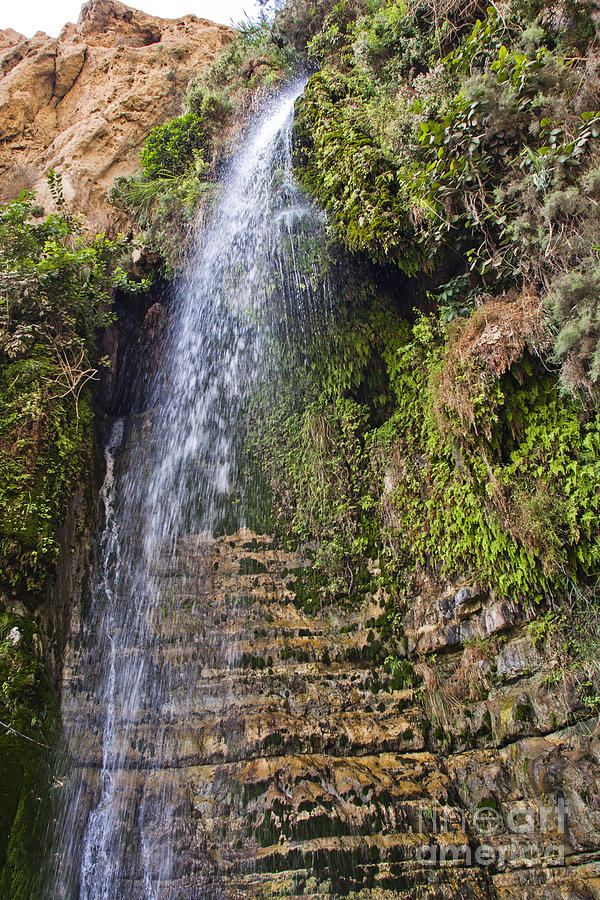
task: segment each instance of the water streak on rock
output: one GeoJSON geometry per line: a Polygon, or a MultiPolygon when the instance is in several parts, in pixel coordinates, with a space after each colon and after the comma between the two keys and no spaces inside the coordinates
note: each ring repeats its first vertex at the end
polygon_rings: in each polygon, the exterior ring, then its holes
{"type": "MultiPolygon", "coordinates": [[[[68,741],[76,761],[62,830],[74,833],[68,848],[63,848],[55,896],[80,896],[81,900],[168,897],[171,882],[187,878],[187,897],[220,897],[218,866],[199,852],[193,832],[186,833],[180,804],[190,803],[186,786],[175,777],[163,780],[158,789],[149,772],[180,767],[184,754],[182,724],[193,714],[194,700],[184,685],[193,685],[198,667],[209,669],[216,657],[233,666],[237,650],[226,629],[213,635],[201,659],[180,644],[178,608],[165,609],[164,575],[180,574],[181,547],[186,540],[195,546],[193,578],[201,577],[214,533],[225,528],[236,531],[244,526],[244,503],[238,456],[250,397],[263,385],[276,383],[278,344],[319,330],[328,313],[329,291],[318,259],[323,247],[323,220],[294,183],[291,162],[291,129],[294,102],[304,86],[298,81],[276,98],[249,135],[224,177],[221,196],[209,228],[198,236],[198,246],[176,296],[160,370],[148,385],[141,385],[148,411],[143,421],[116,422],[106,448],[105,524],[91,609],[80,626],[80,636],[65,689],[64,714],[68,741]],[[85,821],[80,833],[72,826],[85,821]]],[[[228,687],[225,680],[213,703],[226,705],[228,687]]],[[[204,610],[193,608],[200,630],[204,610]]],[[[177,596],[181,598],[184,576],[178,578],[177,596]]]]}

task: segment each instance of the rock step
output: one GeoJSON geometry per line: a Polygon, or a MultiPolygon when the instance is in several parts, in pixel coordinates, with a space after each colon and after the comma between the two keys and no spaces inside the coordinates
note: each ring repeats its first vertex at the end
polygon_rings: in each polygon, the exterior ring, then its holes
{"type": "MultiPolygon", "coordinates": [[[[154,665],[170,676],[160,695],[149,699],[135,720],[123,728],[122,753],[114,777],[127,839],[126,870],[132,874],[128,900],[137,900],[140,847],[138,810],[144,808],[144,837],[152,860],[168,839],[175,859],[171,882],[160,890],[161,900],[229,900],[233,898],[360,895],[375,897],[389,888],[391,898],[457,898],[446,886],[455,881],[455,868],[445,866],[443,875],[419,860],[419,847],[429,845],[427,811],[448,823],[445,833],[434,838],[460,847],[469,842],[450,780],[435,756],[425,751],[427,722],[410,689],[399,690],[371,651],[378,643],[382,601],[379,596],[361,596],[350,611],[327,607],[311,616],[297,606],[293,569],[305,564],[299,555],[259,547],[245,537],[220,539],[211,544],[191,539],[183,543],[175,561],[158,561],[156,581],[162,600],[149,620],[152,649],[128,647],[123,651],[135,667],[138,655],[151,652],[154,665]],[[165,824],[165,809],[174,810],[175,829],[165,824]]],[[[90,806],[97,802],[101,766],[102,706],[97,697],[86,692],[86,645],[73,643],[63,691],[65,725],[90,806]]],[[[465,893],[459,897],[487,897],[487,893],[465,893]]]]}

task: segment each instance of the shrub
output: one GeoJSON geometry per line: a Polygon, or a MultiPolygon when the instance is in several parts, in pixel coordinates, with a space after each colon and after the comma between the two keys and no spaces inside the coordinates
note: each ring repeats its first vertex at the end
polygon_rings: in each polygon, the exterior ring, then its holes
{"type": "Polygon", "coordinates": [[[183,175],[199,160],[205,162],[210,159],[214,140],[218,131],[224,124],[232,111],[232,105],[222,98],[205,90],[198,82],[193,82],[185,101],[188,111],[182,115],[154,128],[147,137],[141,155],[142,173],[145,180],[150,180],[183,175]]]}
{"type": "MultiPolygon", "coordinates": [[[[335,5],[335,0],[295,0],[295,2],[282,5],[275,13],[272,28],[273,39],[276,43],[290,46],[299,51],[304,51],[312,38],[320,31],[327,16],[335,5]]],[[[338,6],[348,6],[347,2],[338,4],[338,6]]]]}
{"type": "Polygon", "coordinates": [[[127,246],[121,237],[111,242],[102,234],[89,241],[82,236],[78,224],[66,215],[50,215],[42,219],[29,194],[0,208],[0,283],[5,297],[0,312],[0,576],[2,587],[28,602],[35,602],[56,558],[58,530],[67,505],[84,470],[91,462],[91,414],[89,386],[97,374],[96,333],[111,321],[110,304],[112,286],[128,282],[118,263],[127,246]]]}
{"type": "Polygon", "coordinates": [[[36,355],[41,348],[52,360],[56,377],[53,383],[49,375],[45,382],[50,393],[72,393],[74,397],[92,374],[92,358],[97,330],[110,322],[110,292],[115,282],[126,283],[125,274],[118,264],[127,245],[121,236],[112,242],[102,234],[89,241],[80,235],[80,226],[67,215],[50,215],[40,221],[34,219],[40,212],[29,195],[23,194],[18,200],[0,208],[0,282],[5,300],[0,313],[0,361],[17,360],[36,355]]]}
{"type": "Polygon", "coordinates": [[[182,174],[193,161],[195,152],[206,150],[207,139],[201,118],[190,112],[162,125],[154,128],[146,140],[141,156],[142,169],[145,176],[153,178],[182,174]]]}
{"type": "Polygon", "coordinates": [[[297,52],[284,38],[275,36],[271,18],[264,12],[254,21],[249,19],[238,24],[238,32],[235,38],[223,51],[212,64],[205,78],[205,82],[209,89],[225,92],[237,111],[243,113],[255,107],[266,91],[270,90],[288,76],[299,61],[297,52]]]}
{"type": "Polygon", "coordinates": [[[213,192],[216,161],[224,130],[233,108],[227,99],[208,90],[205,85],[197,81],[190,86],[185,102],[187,113],[153,129],[146,139],[141,155],[141,170],[131,176],[117,179],[111,193],[111,201],[126,210],[142,233],[147,248],[162,257],[167,273],[178,267],[185,249],[186,229],[194,219],[200,200],[209,198],[213,192]]]}
{"type": "Polygon", "coordinates": [[[330,212],[336,230],[351,251],[365,251],[375,260],[391,260],[409,274],[442,270],[469,274],[461,290],[452,289],[452,307],[442,313],[446,320],[469,312],[478,293],[503,297],[510,288],[538,295],[546,310],[557,341],[543,350],[562,366],[562,385],[573,390],[583,388],[596,398],[600,375],[598,331],[593,285],[600,242],[600,220],[596,192],[600,129],[597,94],[578,61],[565,61],[555,53],[546,29],[526,38],[527,17],[542,14],[512,7],[501,14],[492,6],[468,33],[464,26],[477,7],[450,3],[456,17],[451,52],[440,62],[436,46],[443,37],[434,4],[417,3],[407,8],[378,2],[348,25],[335,8],[311,46],[327,63],[310,81],[298,111],[296,167],[302,180],[330,212]]]}

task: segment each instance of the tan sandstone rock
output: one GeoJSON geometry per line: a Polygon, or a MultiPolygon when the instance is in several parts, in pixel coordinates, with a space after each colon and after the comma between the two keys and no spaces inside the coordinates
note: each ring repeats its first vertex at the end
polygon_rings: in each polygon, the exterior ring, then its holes
{"type": "Polygon", "coordinates": [[[180,112],[182,100],[190,80],[204,70],[234,34],[233,29],[190,15],[174,20],[153,17],[113,0],[90,0],[82,8],[77,25],[67,24],[55,40],[40,32],[28,40],[11,29],[0,32],[0,201],[12,199],[25,189],[35,191],[41,203],[53,209],[44,174],[52,167],[62,173],[64,194],[71,212],[85,214],[92,229],[113,231],[123,224],[106,202],[106,194],[117,176],[131,173],[137,167],[141,145],[152,128],[180,112]]]}

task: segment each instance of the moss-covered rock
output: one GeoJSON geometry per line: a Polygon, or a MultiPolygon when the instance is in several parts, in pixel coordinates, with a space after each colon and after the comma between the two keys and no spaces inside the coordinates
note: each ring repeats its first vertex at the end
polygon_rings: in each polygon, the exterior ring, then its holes
{"type": "Polygon", "coordinates": [[[66,213],[60,177],[50,172],[49,184],[59,212],[45,217],[28,194],[0,208],[0,282],[4,291],[0,327],[0,836],[0,895],[15,900],[29,900],[41,896],[42,858],[48,847],[46,832],[53,776],[53,748],[60,732],[57,701],[48,672],[57,681],[70,603],[79,589],[74,564],[78,542],[89,529],[89,510],[75,510],[75,496],[88,496],[95,479],[94,429],[91,385],[98,375],[97,333],[110,322],[111,289],[116,283],[129,284],[118,263],[126,247],[125,239],[108,240],[103,234],[89,240],[82,237],[81,225],[66,213]],[[62,549],[62,572],[57,574],[56,565],[62,549]]]}
{"type": "Polygon", "coordinates": [[[34,618],[2,613],[0,619],[0,776],[0,895],[15,900],[28,900],[41,894],[42,865],[47,845],[47,830],[50,814],[50,794],[52,790],[54,758],[52,749],[60,732],[58,706],[41,654],[41,645],[34,618]]]}

